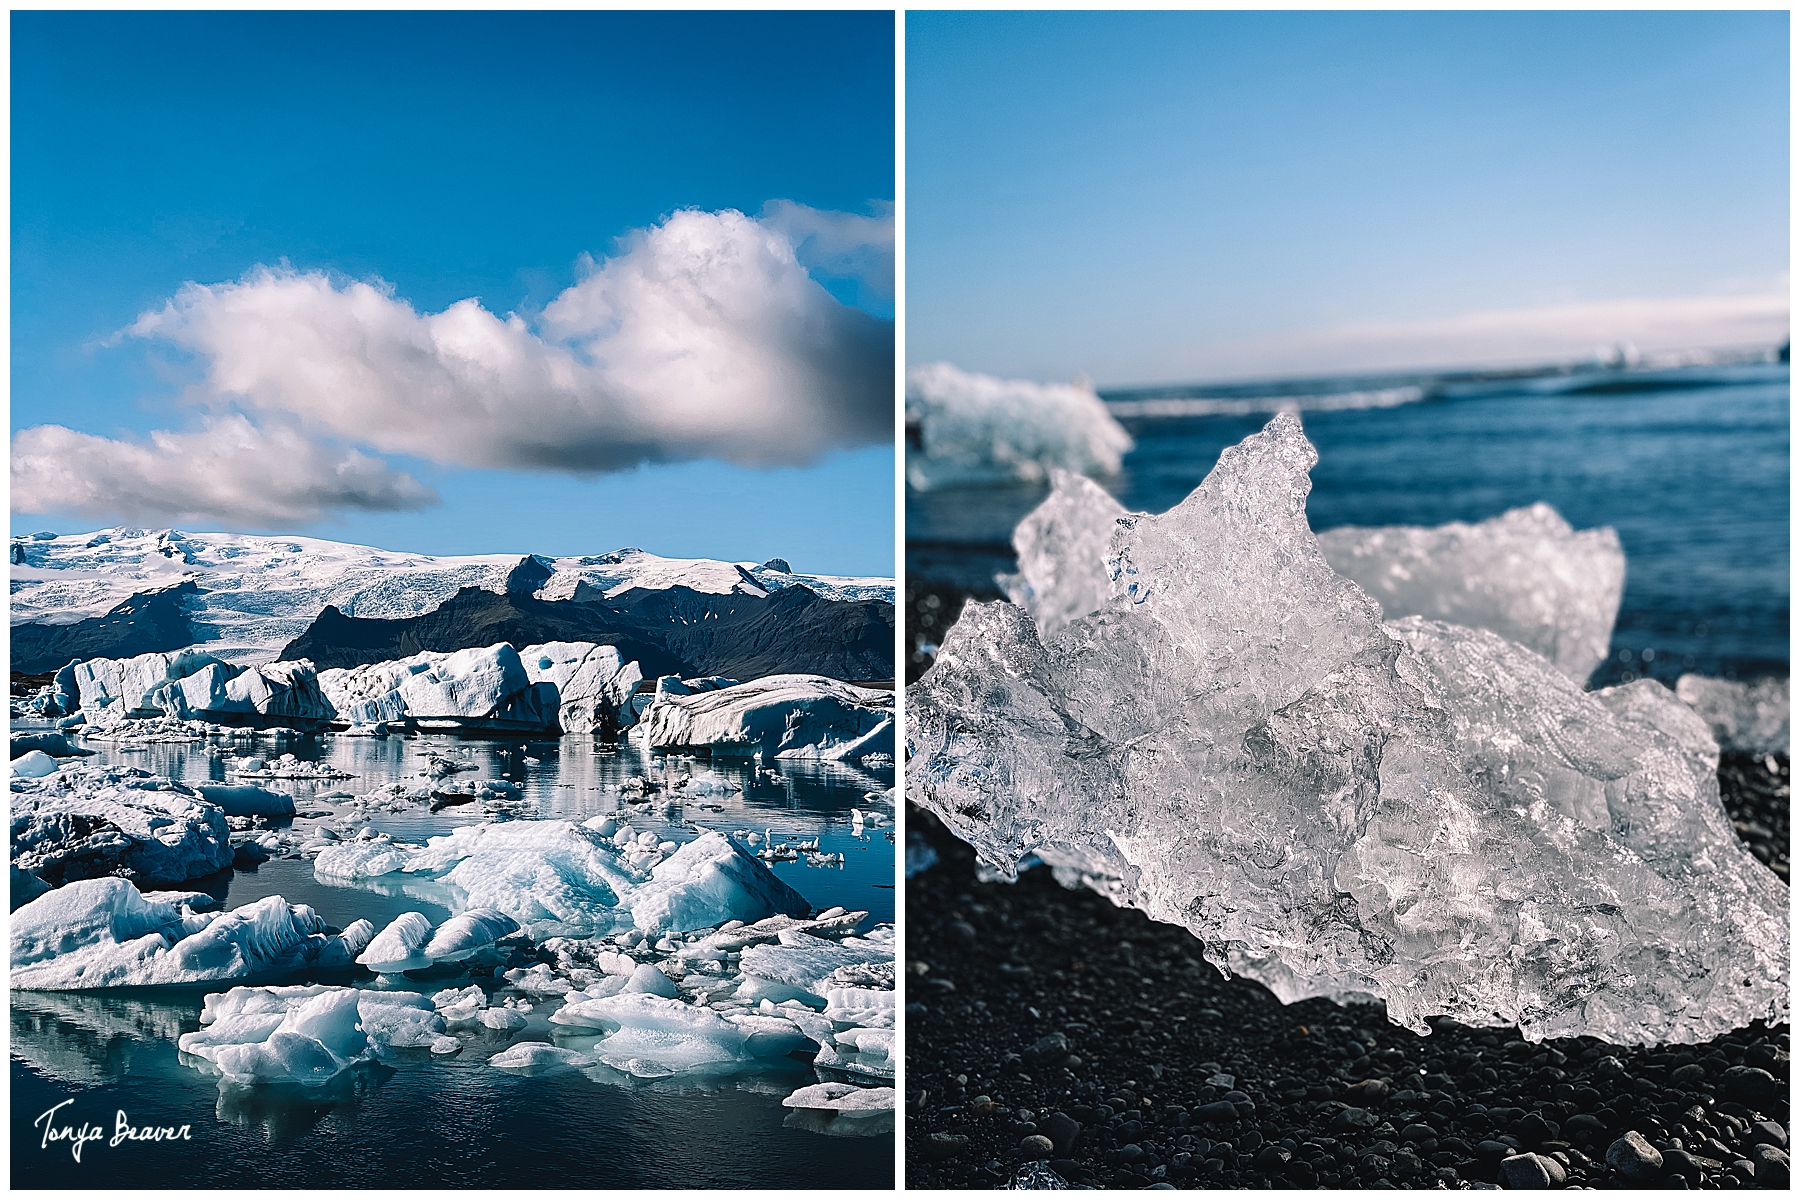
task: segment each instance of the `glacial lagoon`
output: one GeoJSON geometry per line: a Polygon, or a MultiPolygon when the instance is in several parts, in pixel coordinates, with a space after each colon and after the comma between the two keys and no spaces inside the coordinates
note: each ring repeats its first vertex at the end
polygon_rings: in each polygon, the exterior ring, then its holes
{"type": "MultiPolygon", "coordinates": [[[[316,1092],[271,1086],[239,1087],[182,1062],[176,1039],[197,1029],[204,996],[218,986],[12,995],[13,1187],[209,1186],[346,1187],[405,1182],[414,1186],[779,1187],[888,1187],[893,1177],[893,1134],[837,1139],[796,1127],[781,1099],[816,1079],[806,1063],[784,1061],[750,1074],[640,1079],[604,1066],[525,1076],[489,1067],[487,1058],[523,1036],[583,1049],[581,1038],[531,1027],[517,1033],[485,1031],[451,1059],[413,1049],[316,1092]],[[71,1142],[45,1142],[31,1120],[65,1101],[49,1124],[101,1127],[76,1160],[71,1142]],[[176,1129],[174,1139],[112,1143],[121,1110],[130,1126],[176,1129]]],[[[819,909],[869,911],[869,924],[895,920],[893,825],[852,824],[851,808],[892,819],[892,807],[866,798],[893,787],[893,772],[814,762],[736,763],[687,763],[696,774],[710,769],[741,789],[628,810],[618,787],[636,776],[659,777],[664,763],[628,745],[579,736],[527,741],[431,736],[374,738],[321,735],[277,738],[261,734],[224,743],[85,744],[99,752],[83,763],[130,765],[188,783],[228,782],[229,755],[295,758],[329,765],[351,779],[256,781],[294,796],[299,812],[335,815],[291,820],[295,827],[356,822],[409,843],[496,818],[581,820],[612,812],[681,842],[712,830],[818,843],[819,856],[844,855],[841,864],[809,866],[805,855],[769,867],[819,909]],[[522,795],[499,810],[474,802],[431,812],[427,806],[348,808],[349,799],[425,769],[434,755],[473,766],[455,780],[508,780],[522,795]]],[[[315,879],[311,859],[278,857],[250,870],[230,871],[184,886],[212,894],[228,911],[272,894],[312,906],[333,927],[368,918],[378,929],[406,910],[442,922],[450,910],[398,886],[338,886],[315,879]]],[[[459,981],[408,983],[427,994],[459,981]]],[[[361,971],[323,982],[375,982],[361,971]]],[[[544,1016],[556,1003],[532,996],[544,1016]]]]}

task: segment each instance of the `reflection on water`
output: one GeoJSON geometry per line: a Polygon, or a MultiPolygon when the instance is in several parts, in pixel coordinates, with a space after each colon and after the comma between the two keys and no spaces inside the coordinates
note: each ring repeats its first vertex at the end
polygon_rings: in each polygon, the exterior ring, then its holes
{"type": "MultiPolygon", "coordinates": [[[[522,1036],[590,1050],[595,1037],[568,1036],[546,1022],[556,1003],[541,1005],[524,1032],[478,1038],[448,1060],[418,1048],[343,1077],[328,1091],[231,1085],[176,1048],[179,1034],[198,1029],[203,997],[211,988],[12,994],[13,1187],[356,1186],[891,1187],[894,1134],[845,1141],[786,1124],[781,1098],[816,1079],[802,1062],[757,1075],[640,1080],[604,1066],[525,1077],[488,1067],[485,1060],[522,1036]],[[119,1110],[135,1125],[190,1126],[190,1138],[152,1143],[89,1141],[78,1164],[64,1144],[43,1145],[32,1118],[70,1097],[57,1122],[92,1121],[111,1134],[119,1110]]],[[[511,814],[577,820],[621,809],[620,782],[664,770],[661,760],[583,736],[524,743],[434,736],[376,739],[325,735],[233,741],[227,752],[328,762],[354,778],[330,781],[258,781],[296,797],[295,829],[363,823],[410,842],[497,817],[474,804],[450,808],[358,809],[350,799],[425,768],[430,754],[459,758],[478,769],[458,778],[506,779],[521,787],[526,804],[511,814]]],[[[770,867],[819,909],[840,905],[894,920],[893,826],[852,825],[851,808],[893,814],[864,795],[892,787],[893,775],[828,764],[777,762],[774,777],[723,761],[710,767],[743,790],[621,813],[636,827],[668,831],[681,841],[711,829],[819,840],[820,851],[845,854],[844,865],[816,869],[799,860],[770,867]]],[[[381,927],[406,910],[444,921],[456,899],[447,885],[412,879],[355,887],[321,884],[306,859],[277,859],[186,886],[216,895],[228,910],[274,893],[311,906],[336,927],[364,917],[381,927]]],[[[224,781],[229,763],[219,743],[154,745],[138,751],[89,742],[99,753],[84,762],[129,764],[189,782],[224,781]]],[[[320,981],[374,983],[366,974],[342,973],[320,981]]],[[[428,994],[449,983],[413,983],[428,994]]]]}

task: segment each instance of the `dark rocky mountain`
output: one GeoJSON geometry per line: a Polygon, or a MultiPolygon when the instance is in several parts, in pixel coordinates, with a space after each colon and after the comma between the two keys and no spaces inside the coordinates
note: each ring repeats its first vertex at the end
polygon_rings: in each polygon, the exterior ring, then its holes
{"type": "Polygon", "coordinates": [[[57,670],[75,659],[129,657],[150,652],[179,650],[202,640],[203,632],[192,627],[184,603],[198,591],[194,582],[188,581],[160,591],[134,594],[105,615],[70,624],[56,625],[27,623],[11,626],[11,669],[16,672],[44,672],[57,670]]]}
{"type": "Polygon", "coordinates": [[[646,677],[672,673],[688,677],[718,675],[747,679],[778,673],[815,673],[848,680],[894,679],[894,605],[882,601],[832,602],[801,586],[783,588],[767,596],[705,593],[679,586],[658,590],[634,589],[611,598],[595,598],[591,588],[566,601],[540,601],[521,589],[503,595],[468,587],[423,616],[399,619],[355,619],[328,605],[301,636],[284,647],[282,659],[309,658],[320,668],[352,666],[406,657],[424,650],[443,652],[506,641],[517,647],[554,640],[587,641],[617,646],[624,658],[638,660],[646,677]]]}

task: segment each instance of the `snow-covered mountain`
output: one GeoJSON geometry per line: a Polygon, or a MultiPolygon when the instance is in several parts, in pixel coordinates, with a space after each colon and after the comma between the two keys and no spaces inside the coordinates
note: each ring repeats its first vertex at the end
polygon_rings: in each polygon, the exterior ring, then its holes
{"type": "Polygon", "coordinates": [[[423,616],[467,586],[505,594],[510,588],[548,601],[613,597],[634,589],[663,590],[680,585],[703,593],[763,596],[798,584],[829,600],[894,600],[892,579],[796,575],[779,559],[763,565],[660,557],[631,547],[600,555],[555,558],[514,554],[429,556],[309,538],[117,528],[92,533],[14,538],[11,545],[11,623],[65,626],[105,616],[132,598],[192,583],[198,591],[181,604],[203,650],[240,665],[270,661],[329,605],[352,617],[399,618],[423,616]]]}

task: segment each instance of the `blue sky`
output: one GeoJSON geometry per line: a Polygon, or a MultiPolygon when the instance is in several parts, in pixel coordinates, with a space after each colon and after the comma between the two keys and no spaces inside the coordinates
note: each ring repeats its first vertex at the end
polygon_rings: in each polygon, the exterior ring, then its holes
{"type": "Polygon", "coordinates": [[[1651,346],[1746,343],[1785,336],[1789,249],[1787,13],[911,13],[907,14],[907,362],[950,361],[969,369],[1052,381],[1087,374],[1103,385],[1562,358],[1617,339],[1651,346]]]}
{"type": "MultiPolygon", "coordinates": [[[[105,441],[63,437],[55,451],[78,462],[147,463],[157,480],[80,503],[165,501],[183,454],[201,458],[245,430],[275,469],[266,519],[289,531],[427,552],[593,553],[632,543],[662,554],[762,560],[779,554],[802,571],[891,574],[893,448],[870,434],[869,393],[893,310],[890,279],[870,267],[894,195],[891,13],[441,14],[13,13],[12,429],[55,424],[105,441]],[[428,376],[406,376],[418,346],[445,346],[487,360],[504,351],[527,358],[496,408],[458,430],[433,407],[436,388],[475,412],[487,399],[453,353],[428,376]],[[682,406],[699,388],[729,418],[711,439],[682,406]],[[759,319],[782,304],[813,324],[811,344],[759,319]],[[297,348],[267,334],[304,327],[314,377],[291,378],[297,348]],[[474,296],[486,312],[451,330],[426,319],[474,296]],[[375,401],[326,412],[352,369],[375,401]],[[727,250],[745,265],[725,282],[689,279],[727,250]],[[737,311],[729,328],[707,328],[704,313],[721,291],[737,311]],[[158,429],[201,439],[167,452],[143,450],[158,429]],[[352,489],[313,486],[348,461],[361,481],[352,489]],[[835,396],[861,388],[860,416],[838,420],[835,396]],[[557,467],[601,461],[615,471],[579,478],[557,467]],[[659,335],[699,361],[674,370],[659,335]],[[789,408],[776,383],[796,379],[805,402],[789,408]],[[384,387],[418,390],[390,413],[384,387]],[[279,524],[310,504],[327,519],[279,524]],[[147,312],[163,319],[122,337],[147,312]],[[635,446],[656,465],[631,468],[635,446]],[[412,511],[430,489],[443,503],[412,511]]],[[[44,515],[13,516],[14,531],[95,528],[74,500],[44,515]]],[[[32,496],[83,494],[83,480],[36,476],[32,496]]],[[[222,474],[255,482],[257,471],[233,460],[222,474]]],[[[233,528],[233,521],[191,519],[187,528],[233,528]]]]}

